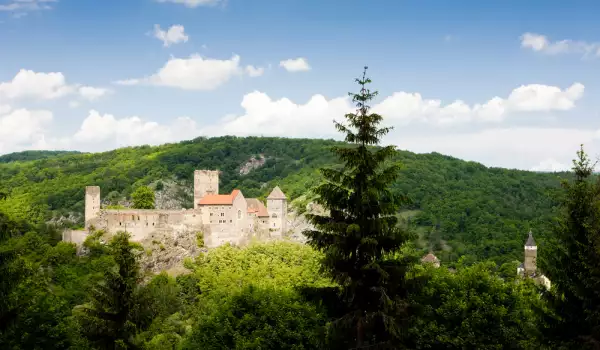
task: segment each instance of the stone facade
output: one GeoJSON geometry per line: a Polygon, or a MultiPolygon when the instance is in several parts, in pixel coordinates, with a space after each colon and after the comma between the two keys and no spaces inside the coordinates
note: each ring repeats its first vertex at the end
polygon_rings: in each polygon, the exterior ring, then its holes
{"type": "Polygon", "coordinates": [[[71,231],[63,233],[63,240],[79,244],[83,242],[91,227],[113,234],[119,231],[125,231],[131,234],[132,240],[140,242],[150,240],[158,233],[175,237],[189,236],[194,238],[199,231],[203,233],[205,246],[209,248],[218,246],[226,243],[239,244],[261,231],[274,238],[283,236],[287,229],[287,199],[279,187],[275,187],[267,199],[267,207],[257,198],[245,198],[240,190],[235,190],[230,194],[219,194],[219,171],[198,170],[194,171],[194,209],[168,210],[122,209],[102,209],[101,204],[100,188],[96,186],[87,186],[85,196],[85,231],[71,231]]]}

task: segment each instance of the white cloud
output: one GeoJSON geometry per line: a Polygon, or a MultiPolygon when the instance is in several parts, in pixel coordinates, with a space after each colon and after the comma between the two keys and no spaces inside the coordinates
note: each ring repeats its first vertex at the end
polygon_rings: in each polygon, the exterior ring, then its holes
{"type": "Polygon", "coordinates": [[[37,73],[33,71],[21,69],[11,81],[0,83],[0,95],[4,96],[10,99],[14,99],[24,97],[31,97],[43,99],[53,99],[65,96],[73,92],[73,86],[67,85],[65,77],[62,73],[58,72],[44,73],[37,73]]]}
{"type": "Polygon", "coordinates": [[[145,83],[154,85],[178,88],[185,90],[212,90],[217,88],[225,83],[235,75],[240,74],[242,70],[239,65],[240,59],[239,55],[235,55],[230,59],[224,60],[204,58],[196,53],[188,58],[172,58],[161,68],[154,74],[148,78],[138,79],[130,79],[117,81],[116,83],[122,85],[133,85],[145,83]]]}
{"type": "Polygon", "coordinates": [[[200,6],[213,6],[225,2],[225,0],[156,0],[159,2],[164,3],[169,2],[171,3],[182,4],[187,7],[192,8],[194,8],[200,6]]]}
{"type": "Polygon", "coordinates": [[[545,172],[554,172],[569,171],[572,169],[572,165],[570,165],[556,161],[554,158],[548,158],[541,162],[537,165],[531,168],[532,171],[545,172]]]}
{"type": "Polygon", "coordinates": [[[0,104],[0,115],[5,114],[11,111],[12,110],[11,106],[7,105],[4,105],[0,104]]]}
{"type": "Polygon", "coordinates": [[[194,121],[190,118],[184,117],[177,118],[174,122],[169,125],[162,125],[158,123],[144,120],[137,116],[127,117],[119,119],[110,114],[101,114],[95,110],[91,110],[79,129],[73,137],[72,141],[85,147],[93,146],[96,144],[107,144],[119,147],[134,145],[147,144],[154,145],[186,139],[193,138],[199,136],[199,132],[194,121]]]}
{"type": "Polygon", "coordinates": [[[386,142],[396,144],[401,148],[421,153],[437,152],[454,156],[461,159],[477,161],[489,166],[525,169],[529,170],[535,167],[542,170],[542,166],[548,166],[548,159],[552,159],[555,164],[570,164],[582,142],[587,153],[594,157],[600,150],[600,142],[594,138],[595,131],[587,129],[531,127],[508,127],[506,128],[493,128],[467,133],[452,133],[443,135],[433,134],[429,136],[407,134],[402,136],[399,129],[387,138],[386,142]]]}
{"type": "Polygon", "coordinates": [[[299,57],[300,58],[293,59],[281,60],[279,65],[288,71],[291,72],[309,71],[311,68],[308,62],[305,58],[299,57]]]}
{"type": "Polygon", "coordinates": [[[226,116],[219,124],[206,128],[205,132],[212,135],[222,134],[225,129],[229,134],[242,135],[271,135],[295,137],[313,136],[320,137],[330,137],[335,135],[332,123],[334,117],[338,118],[352,109],[346,97],[327,100],[323,95],[315,95],[305,104],[297,104],[286,98],[274,100],[264,93],[255,91],[244,96],[241,105],[245,112],[242,116],[226,116]]]}
{"type": "MultiPolygon", "coordinates": [[[[487,126],[517,113],[542,113],[555,110],[568,110],[574,108],[576,100],[583,94],[583,86],[576,84],[564,90],[550,86],[532,84],[516,88],[505,98],[495,97],[483,103],[471,104],[458,100],[444,105],[438,100],[425,99],[418,93],[396,92],[375,105],[373,110],[384,114],[384,124],[397,127],[383,142],[416,152],[438,152],[464,159],[478,161],[488,165],[526,169],[546,170],[559,169],[570,162],[581,143],[586,144],[586,150],[592,155],[600,150],[600,130],[532,127],[494,127],[476,131],[458,133],[444,128],[426,128],[425,133],[418,126],[407,128],[401,127],[410,122],[425,125],[443,126],[451,123],[480,121],[479,126],[487,126]]],[[[298,103],[286,98],[274,99],[262,92],[255,91],[244,96],[241,102],[243,112],[236,115],[230,114],[214,122],[200,126],[192,118],[180,117],[169,123],[157,123],[138,116],[119,117],[92,110],[82,123],[78,131],[70,137],[57,139],[34,128],[31,137],[20,137],[20,140],[32,140],[28,147],[72,149],[95,151],[111,149],[118,147],[145,144],[158,144],[189,139],[202,135],[208,136],[231,135],[247,136],[252,135],[341,139],[342,135],[335,130],[332,120],[344,121],[343,115],[354,110],[349,97],[328,98],[318,93],[303,103],[298,103]]],[[[23,148],[24,141],[19,141],[18,148],[13,140],[9,145],[5,141],[0,150],[23,148]]]]}
{"type": "Polygon", "coordinates": [[[5,115],[0,114],[0,154],[13,152],[28,148],[45,134],[47,125],[52,121],[53,116],[51,112],[43,110],[35,111],[24,109],[17,109],[5,115]]]}
{"type": "Polygon", "coordinates": [[[14,0],[6,4],[0,4],[0,11],[7,11],[16,12],[22,14],[28,11],[50,10],[52,8],[51,4],[59,1],[57,0],[14,0]]]}
{"type": "Polygon", "coordinates": [[[579,54],[585,57],[594,56],[600,57],[600,43],[596,42],[575,41],[570,39],[561,40],[552,42],[544,35],[529,32],[524,34],[520,38],[522,47],[531,49],[534,51],[551,55],[566,54],[579,54]]]}
{"type": "Polygon", "coordinates": [[[168,47],[173,44],[181,43],[185,43],[189,40],[189,36],[185,32],[184,25],[174,25],[169,28],[166,31],[162,30],[158,24],[156,24],[154,30],[154,37],[162,41],[164,47],[168,47]]]}
{"type": "Polygon", "coordinates": [[[111,92],[111,90],[103,88],[99,88],[87,86],[81,86],[78,91],[81,96],[82,97],[90,101],[94,101],[106,95],[111,92]]]}
{"type": "Polygon", "coordinates": [[[264,74],[264,68],[260,67],[255,67],[251,65],[247,65],[245,69],[248,76],[252,77],[256,77],[260,76],[264,74]]]}
{"type": "Polygon", "coordinates": [[[82,104],[78,101],[74,100],[69,102],[69,107],[72,108],[76,108],[80,106],[82,104]]]}
{"type": "Polygon", "coordinates": [[[0,82],[0,97],[8,99],[31,98],[45,100],[51,100],[74,94],[78,94],[82,97],[89,100],[95,100],[111,91],[107,89],[88,86],[82,86],[78,84],[68,84],[64,75],[60,72],[40,73],[29,70],[21,69],[10,82],[0,82]]]}
{"type": "MultiPolygon", "coordinates": [[[[512,113],[525,112],[544,112],[556,110],[562,111],[574,108],[577,100],[582,97],[584,86],[577,83],[564,90],[551,86],[533,84],[519,87],[513,90],[507,98],[494,97],[485,103],[470,105],[459,99],[443,106],[441,100],[425,99],[418,93],[396,92],[373,106],[372,111],[383,115],[388,123],[399,126],[415,123],[423,123],[440,127],[449,125],[472,122],[487,123],[498,123],[512,113]]],[[[207,128],[208,134],[220,134],[224,129],[233,134],[246,135],[286,135],[296,137],[329,137],[337,134],[333,127],[332,121],[335,116],[338,120],[345,114],[354,110],[347,97],[341,97],[328,100],[323,95],[314,95],[304,104],[297,104],[286,98],[274,100],[264,93],[255,91],[244,96],[241,103],[244,113],[239,116],[229,116],[216,125],[207,128]]]]}
{"type": "Polygon", "coordinates": [[[536,84],[524,85],[513,90],[507,98],[495,97],[482,104],[469,105],[463,101],[457,100],[443,106],[441,100],[435,99],[425,99],[418,93],[397,92],[386,98],[380,103],[374,106],[373,111],[386,116],[395,122],[402,124],[418,121],[440,126],[474,121],[481,122],[498,122],[503,120],[508,114],[516,112],[544,112],[556,110],[561,111],[569,110],[575,107],[575,102],[583,96],[584,86],[579,83],[575,83],[563,91],[559,87],[536,84]]]}
{"type": "Polygon", "coordinates": [[[113,83],[117,85],[129,86],[141,84],[139,83],[143,82],[139,79],[127,79],[123,80],[118,80],[114,82],[113,83]]]}

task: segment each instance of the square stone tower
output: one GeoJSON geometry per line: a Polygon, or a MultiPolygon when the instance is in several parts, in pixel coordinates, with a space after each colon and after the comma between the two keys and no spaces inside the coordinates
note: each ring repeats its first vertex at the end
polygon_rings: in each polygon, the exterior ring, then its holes
{"type": "Polygon", "coordinates": [[[219,170],[210,171],[212,170],[195,170],[194,175],[194,209],[197,209],[199,201],[206,195],[211,194],[219,194],[219,170]]]}
{"type": "Polygon", "coordinates": [[[278,235],[282,235],[286,232],[287,228],[287,198],[278,186],[276,186],[267,198],[267,210],[269,214],[269,222],[268,229],[278,235]]]}
{"type": "Polygon", "coordinates": [[[85,218],[84,216],[85,224],[85,228],[88,229],[89,227],[89,221],[95,218],[99,215],[101,207],[101,201],[100,186],[86,186],[85,197],[85,218]]]}
{"type": "Polygon", "coordinates": [[[530,230],[529,236],[525,244],[525,253],[524,268],[524,272],[526,276],[531,276],[536,274],[537,266],[537,245],[530,230]]]}

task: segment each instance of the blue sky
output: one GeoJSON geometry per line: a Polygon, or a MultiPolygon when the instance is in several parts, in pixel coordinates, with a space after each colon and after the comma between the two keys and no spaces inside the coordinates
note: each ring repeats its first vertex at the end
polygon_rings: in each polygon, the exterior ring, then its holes
{"type": "Polygon", "coordinates": [[[337,137],[330,121],[351,109],[345,93],[357,89],[353,81],[366,64],[380,96],[373,106],[396,129],[385,141],[416,152],[435,151],[494,166],[547,170],[567,168],[580,142],[594,155],[600,150],[600,32],[597,17],[599,1],[451,1],[175,0],[0,0],[0,154],[27,149],[71,149],[99,151],[135,144],[172,142],[204,135],[212,136],[225,134],[306,137],[337,137]]]}

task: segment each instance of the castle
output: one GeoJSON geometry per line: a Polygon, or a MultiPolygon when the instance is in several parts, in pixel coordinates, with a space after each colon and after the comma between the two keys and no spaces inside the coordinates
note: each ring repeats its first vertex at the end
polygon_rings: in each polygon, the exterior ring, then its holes
{"type": "Polygon", "coordinates": [[[517,268],[517,274],[522,277],[527,278],[531,278],[537,283],[544,285],[549,290],[551,286],[550,280],[546,276],[542,274],[537,271],[537,245],[530,230],[529,235],[524,247],[524,262],[520,264],[517,268]]]}
{"type": "Polygon", "coordinates": [[[279,187],[275,187],[267,198],[267,205],[255,198],[245,198],[240,190],[234,190],[229,194],[219,194],[219,171],[203,170],[195,170],[194,175],[194,205],[192,209],[169,210],[147,209],[106,209],[101,206],[100,186],[87,186],[85,193],[85,230],[64,232],[63,240],[79,244],[83,243],[91,228],[100,229],[112,234],[122,230],[130,233],[132,241],[141,241],[152,238],[156,232],[171,234],[175,236],[188,235],[195,237],[198,232],[202,232],[205,246],[209,248],[216,247],[225,243],[239,244],[253,234],[260,232],[268,233],[268,237],[281,238],[287,231],[287,221],[288,205],[286,196],[279,187]]]}

